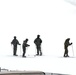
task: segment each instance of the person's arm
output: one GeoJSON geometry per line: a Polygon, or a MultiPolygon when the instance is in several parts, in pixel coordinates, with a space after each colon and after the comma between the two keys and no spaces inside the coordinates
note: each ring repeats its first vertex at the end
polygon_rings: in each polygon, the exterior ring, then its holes
{"type": "Polygon", "coordinates": [[[26,44],[26,48],[27,47],[31,45],[26,44]]]}
{"type": "Polygon", "coordinates": [[[69,44],[72,45],[72,43],[69,44]]]}
{"type": "Polygon", "coordinates": [[[27,44],[27,46],[31,46],[29,45],[27,44]]]}
{"type": "Polygon", "coordinates": [[[12,40],[11,45],[12,45],[14,40],[12,40]]]}
{"type": "Polygon", "coordinates": [[[72,45],[72,43],[69,43],[69,45],[72,45]]]}
{"type": "Polygon", "coordinates": [[[42,39],[41,42],[42,44],[42,39]]]}
{"type": "Polygon", "coordinates": [[[35,38],[34,43],[36,43],[36,39],[35,38]]]}
{"type": "Polygon", "coordinates": [[[18,40],[17,39],[17,44],[20,45],[21,45],[18,40]]]}
{"type": "Polygon", "coordinates": [[[37,42],[37,37],[34,41],[35,45],[37,42]]]}

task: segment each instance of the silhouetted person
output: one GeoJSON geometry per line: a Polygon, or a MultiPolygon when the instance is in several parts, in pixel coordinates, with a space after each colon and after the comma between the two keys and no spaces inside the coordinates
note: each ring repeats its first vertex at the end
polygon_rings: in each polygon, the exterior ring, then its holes
{"type": "Polygon", "coordinates": [[[27,44],[28,40],[27,38],[25,41],[24,39],[22,46],[23,50],[23,54],[22,57],[27,57],[25,55],[26,51],[26,47],[31,46],[27,44]]]}
{"type": "Polygon", "coordinates": [[[69,57],[68,54],[68,46],[69,46],[73,43],[69,43],[70,38],[67,38],[64,43],[64,47],[65,51],[64,53],[64,57],[69,57]]]}
{"type": "Polygon", "coordinates": [[[13,55],[16,56],[18,55],[16,55],[17,49],[17,45],[21,45],[17,39],[16,40],[16,36],[14,36],[14,38],[11,43],[12,45],[13,43],[13,55]]]}
{"type": "Polygon", "coordinates": [[[41,56],[42,55],[41,46],[42,41],[39,34],[38,36],[37,34],[37,37],[34,41],[35,44],[37,49],[37,54],[35,55],[40,55],[41,56]]]}

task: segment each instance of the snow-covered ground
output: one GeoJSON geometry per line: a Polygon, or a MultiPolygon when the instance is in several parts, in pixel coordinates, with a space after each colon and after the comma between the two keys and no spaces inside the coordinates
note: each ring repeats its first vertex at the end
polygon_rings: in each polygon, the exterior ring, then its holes
{"type": "Polygon", "coordinates": [[[76,74],[75,68],[76,70],[76,64],[75,66],[76,62],[76,57],[72,57],[68,58],[58,57],[51,56],[49,55],[50,56],[47,55],[41,56],[37,57],[39,56],[34,57],[33,55],[27,56],[27,58],[23,58],[20,56],[16,57],[9,55],[10,56],[6,55],[8,56],[0,56],[0,65],[3,69],[4,68],[11,70],[19,70],[24,71],[22,70],[31,71],[42,71],[46,73],[52,73],[67,74],[72,74],[72,75],[76,74]]]}
{"type": "MultiPolygon", "coordinates": [[[[76,0],[0,0],[0,66],[3,68],[13,69],[26,70],[38,70],[48,72],[70,74],[76,74],[76,54],[76,8],[75,4],[76,0]],[[30,46],[27,50],[27,53],[28,57],[26,58],[22,58],[21,56],[15,57],[12,56],[12,48],[11,44],[10,44],[13,38],[13,36],[17,36],[17,38],[22,45],[23,39],[24,41],[27,37],[29,40],[28,44],[30,44],[30,46]],[[32,54],[33,56],[36,52],[36,49],[34,44],[33,42],[37,35],[38,34],[40,34],[43,41],[42,46],[42,51],[44,56],[40,57],[33,57],[32,54]],[[69,56],[70,54],[71,58],[63,58],[64,48],[64,42],[66,38],[67,38],[69,37],[71,38],[70,42],[73,42],[73,50],[71,45],[69,48],[69,56]],[[74,59],[72,56],[74,51],[74,59]],[[32,56],[29,56],[30,55],[32,56]]],[[[17,53],[18,55],[22,55],[22,49],[19,45],[17,53]]]]}

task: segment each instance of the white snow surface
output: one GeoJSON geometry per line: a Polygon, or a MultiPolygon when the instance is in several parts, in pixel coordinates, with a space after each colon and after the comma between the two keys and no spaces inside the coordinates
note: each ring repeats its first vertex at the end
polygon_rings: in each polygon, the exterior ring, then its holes
{"type": "Polygon", "coordinates": [[[0,0],[0,65],[2,68],[6,68],[12,70],[35,70],[47,72],[54,73],[71,74],[75,75],[76,73],[76,36],[76,5],[75,7],[76,0],[0,0]],[[13,36],[17,36],[17,38],[22,45],[24,39],[28,38],[29,40],[28,44],[30,44],[30,48],[29,46],[26,52],[26,54],[27,58],[22,58],[22,47],[18,46],[17,53],[20,56],[16,57],[12,56],[13,52],[11,44],[10,44],[13,38],[13,36]],[[42,48],[43,56],[35,57],[32,56],[36,54],[36,49],[34,44],[33,42],[37,35],[38,34],[42,35],[41,36],[42,41],[43,39],[42,48]],[[69,50],[69,54],[70,58],[63,58],[64,50],[64,42],[67,37],[71,38],[70,42],[73,42],[73,45],[68,48],[69,50]],[[74,51],[74,56],[73,54],[74,51]],[[73,49],[72,47],[73,46],[73,49]]]}
{"type": "Polygon", "coordinates": [[[22,58],[20,55],[17,57],[11,55],[7,55],[5,56],[0,56],[0,61],[1,59],[0,64],[0,65],[3,69],[4,68],[11,70],[19,70],[24,71],[22,70],[29,71],[42,71],[46,73],[51,73],[66,74],[72,74],[72,75],[76,74],[75,70],[76,68],[76,64],[75,66],[76,61],[76,57],[73,57],[65,58],[58,56],[60,57],[56,56],[52,56],[48,55],[38,56],[34,57],[33,55],[28,56],[27,54],[27,58],[22,58]]]}

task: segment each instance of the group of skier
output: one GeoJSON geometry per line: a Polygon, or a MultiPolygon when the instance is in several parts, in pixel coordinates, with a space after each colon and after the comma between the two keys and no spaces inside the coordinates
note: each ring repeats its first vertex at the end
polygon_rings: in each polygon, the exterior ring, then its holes
{"type": "MultiPolygon", "coordinates": [[[[38,36],[37,34],[37,37],[34,41],[35,46],[36,44],[37,54],[35,55],[39,55],[42,56],[41,45],[42,41],[39,34],[38,36]]],[[[68,52],[68,46],[72,45],[73,44],[69,42],[70,40],[70,38],[67,38],[64,43],[64,51],[65,49],[63,57],[69,57],[68,52]]],[[[17,53],[17,45],[21,45],[17,39],[16,40],[16,36],[14,36],[14,38],[11,43],[12,45],[13,43],[13,55],[16,56],[17,56],[16,51],[17,53]]],[[[26,51],[26,47],[30,46],[31,45],[27,44],[28,40],[27,37],[23,42],[22,46],[23,52],[22,57],[27,57],[25,55],[26,51]]]]}
{"type": "MultiPolygon", "coordinates": [[[[35,55],[40,55],[41,56],[42,55],[41,46],[42,41],[39,34],[38,36],[37,34],[37,37],[34,41],[35,44],[37,49],[37,54],[35,55]]],[[[13,43],[13,55],[15,56],[19,56],[15,53],[17,53],[17,45],[21,45],[17,39],[15,35],[14,38],[11,43],[12,45],[13,43]]],[[[27,37],[23,42],[22,46],[23,52],[22,57],[27,57],[25,55],[26,51],[26,47],[30,46],[31,45],[27,44],[28,40],[27,37]]]]}

